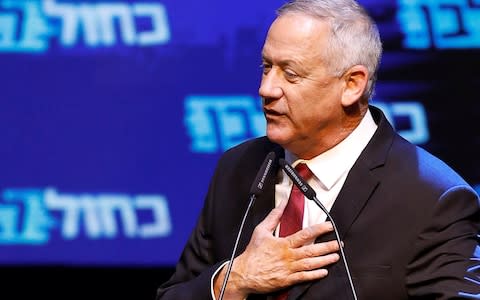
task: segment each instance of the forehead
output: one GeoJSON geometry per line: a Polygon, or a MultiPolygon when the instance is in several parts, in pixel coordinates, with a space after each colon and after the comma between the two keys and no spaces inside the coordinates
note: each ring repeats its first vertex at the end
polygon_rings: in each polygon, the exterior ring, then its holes
{"type": "Polygon", "coordinates": [[[288,14],[280,16],[273,22],[268,32],[266,40],[263,49],[263,57],[273,60],[283,60],[316,58],[320,57],[327,43],[330,32],[329,26],[327,22],[305,15],[297,13],[288,13],[288,14]]]}

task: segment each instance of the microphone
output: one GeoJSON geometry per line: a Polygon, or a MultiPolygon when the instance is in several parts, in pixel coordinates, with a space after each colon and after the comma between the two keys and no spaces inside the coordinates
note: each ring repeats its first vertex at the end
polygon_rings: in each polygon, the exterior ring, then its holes
{"type": "Polygon", "coordinates": [[[302,192],[307,198],[313,201],[320,207],[332,224],[336,238],[337,242],[338,242],[341,255],[349,282],[352,294],[354,299],[357,300],[357,296],[353,282],[347,262],[343,249],[341,242],[340,236],[335,223],[328,211],[325,207],[318,199],[314,190],[298,173],[291,165],[287,163],[284,159],[280,158],[279,163],[285,172],[290,178],[293,182],[302,192]]]}
{"type": "Polygon", "coordinates": [[[224,295],[226,287],[231,270],[238,245],[241,234],[248,214],[257,196],[259,196],[263,191],[266,179],[268,175],[272,168],[275,158],[275,154],[272,150],[272,152],[268,153],[262,164],[250,189],[249,196],[250,194],[250,200],[247,208],[245,212],[238,232],[234,246],[225,276],[222,285],[220,293],[219,300],[223,300],[224,295]]]}
{"type": "Polygon", "coordinates": [[[272,166],[275,158],[275,154],[272,150],[272,152],[268,153],[258,172],[256,177],[251,186],[249,195],[253,195],[257,196],[262,193],[266,178],[271,169],[272,166]]]}

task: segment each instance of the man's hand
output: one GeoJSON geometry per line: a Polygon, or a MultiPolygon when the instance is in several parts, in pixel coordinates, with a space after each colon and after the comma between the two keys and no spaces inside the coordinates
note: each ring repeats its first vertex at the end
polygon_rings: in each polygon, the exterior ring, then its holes
{"type": "MultiPolygon", "coordinates": [[[[245,299],[250,293],[269,293],[301,282],[315,280],[327,276],[327,271],[324,267],[338,261],[340,256],[336,253],[340,248],[336,240],[324,243],[312,244],[317,237],[334,230],[330,222],[313,225],[287,237],[277,238],[272,234],[279,223],[281,216],[286,205],[285,201],[272,210],[266,218],[256,227],[245,251],[234,260],[225,295],[225,299],[245,299]]],[[[226,271],[226,265],[215,279],[214,285],[216,297],[218,296],[226,271]]]]}

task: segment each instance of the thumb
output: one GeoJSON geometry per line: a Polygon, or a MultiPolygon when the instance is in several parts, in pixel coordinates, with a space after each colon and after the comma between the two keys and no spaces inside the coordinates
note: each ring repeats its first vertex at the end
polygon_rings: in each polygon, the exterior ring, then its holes
{"type": "Polygon", "coordinates": [[[288,202],[288,199],[284,199],[280,204],[273,209],[272,210],[259,225],[267,230],[271,232],[273,232],[280,222],[281,217],[288,202]]]}

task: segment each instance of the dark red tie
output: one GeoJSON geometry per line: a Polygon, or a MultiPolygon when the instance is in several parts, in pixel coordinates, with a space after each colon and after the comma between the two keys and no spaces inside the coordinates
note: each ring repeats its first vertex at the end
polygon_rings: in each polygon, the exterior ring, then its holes
{"type": "MultiPolygon", "coordinates": [[[[291,235],[302,229],[304,209],[304,203],[305,199],[303,194],[296,185],[293,185],[289,198],[287,205],[284,211],[280,221],[280,225],[279,236],[284,237],[291,235]]],[[[303,163],[299,163],[295,168],[301,177],[306,180],[310,179],[313,175],[309,168],[303,163]]],[[[282,300],[287,299],[288,293],[288,289],[274,297],[274,300],[282,300]]]]}

